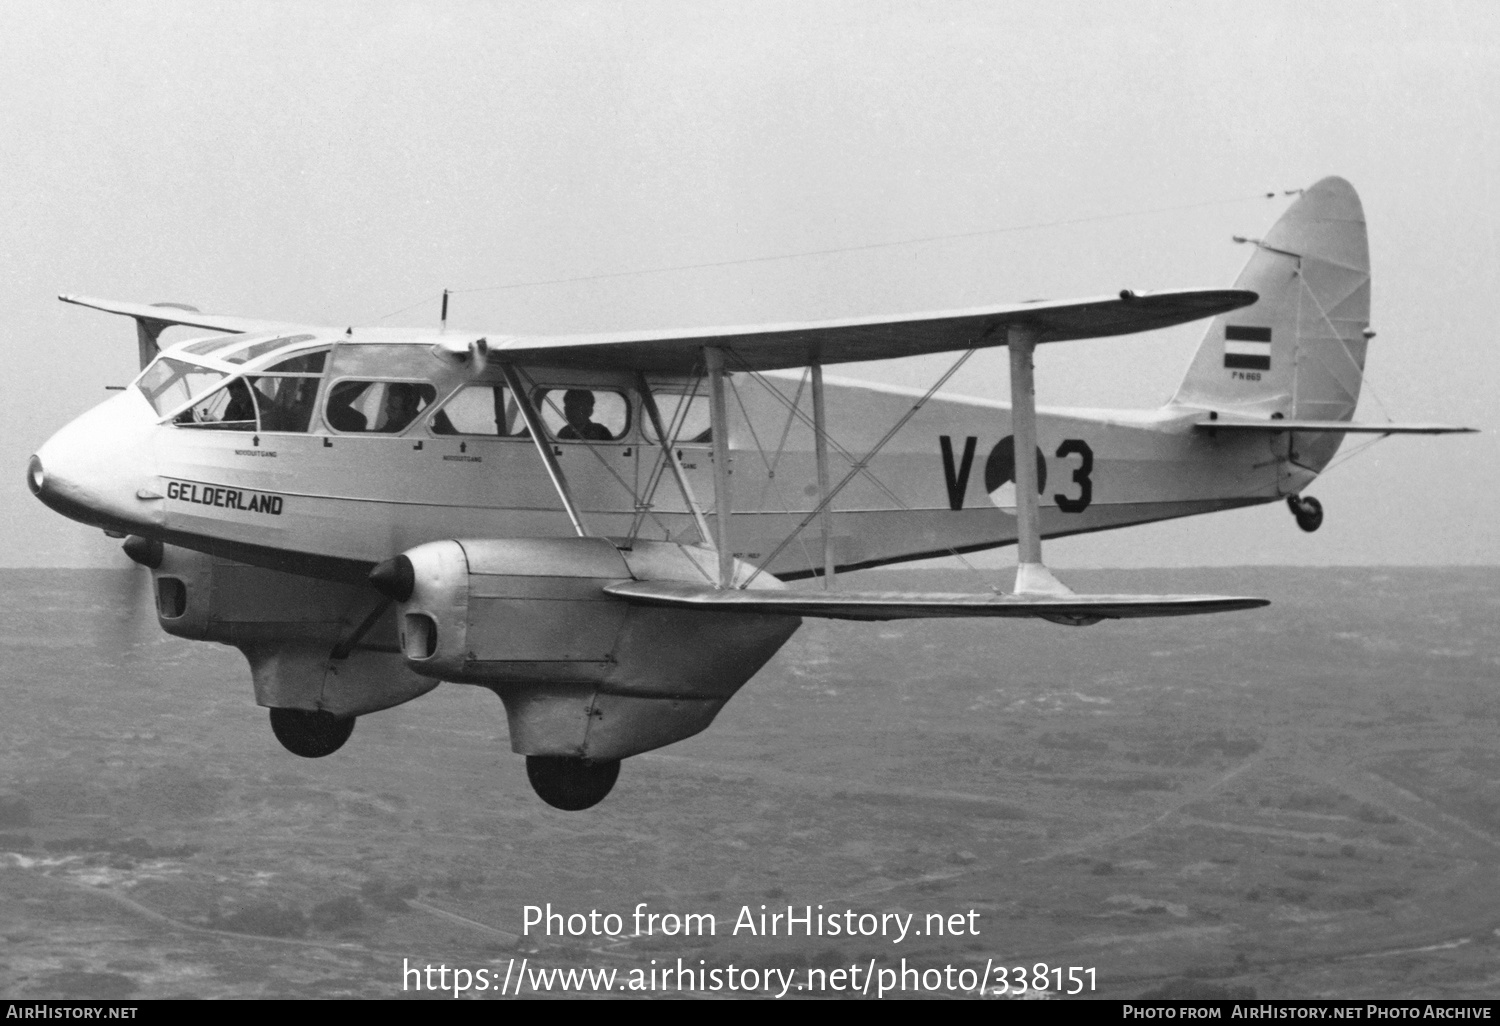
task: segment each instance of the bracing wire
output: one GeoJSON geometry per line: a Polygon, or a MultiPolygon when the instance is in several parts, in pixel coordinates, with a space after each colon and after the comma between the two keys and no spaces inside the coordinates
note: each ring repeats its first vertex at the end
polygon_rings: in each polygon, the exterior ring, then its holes
{"type": "MultiPolygon", "coordinates": [[[[911,511],[912,507],[878,477],[873,471],[833,437],[825,432],[824,436],[830,448],[852,466],[858,466],[861,473],[900,510],[911,511]]],[[[817,431],[811,419],[800,407],[800,386],[796,399],[790,400],[761,373],[746,367],[746,372],[789,411],[789,416],[795,416],[810,429],[817,431]]],[[[956,559],[968,570],[978,575],[988,584],[988,580],[980,569],[953,545],[945,546],[946,553],[956,559]]]]}
{"type": "MultiPolygon", "coordinates": [[[[733,379],[729,376],[727,383],[731,393],[734,397],[763,464],[767,472],[767,481],[783,511],[789,517],[795,516],[780,483],[775,477],[775,462],[768,458],[739,390],[733,379]]],[[[799,534],[798,543],[810,570],[816,566],[811,553],[808,549],[805,537],[799,534]]],[[[778,449],[777,461],[781,453],[778,449]]]]}

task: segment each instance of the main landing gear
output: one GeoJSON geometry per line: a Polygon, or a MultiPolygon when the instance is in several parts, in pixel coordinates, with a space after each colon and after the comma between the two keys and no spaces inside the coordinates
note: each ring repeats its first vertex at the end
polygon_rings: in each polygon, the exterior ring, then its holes
{"type": "Polygon", "coordinates": [[[564,756],[526,756],[528,778],[537,795],[549,805],[567,811],[579,811],[595,805],[608,795],[618,778],[620,767],[620,760],[590,761],[581,758],[564,756]]]}
{"type": "Polygon", "coordinates": [[[326,711],[313,711],[284,708],[270,708],[269,713],[272,730],[282,745],[292,753],[305,758],[320,758],[336,752],[349,739],[355,724],[355,717],[337,717],[326,711]]]}
{"type": "Polygon", "coordinates": [[[1310,533],[1316,531],[1322,524],[1324,515],[1321,503],[1315,498],[1292,495],[1287,498],[1287,503],[1295,518],[1298,525],[1302,530],[1310,533]]]}

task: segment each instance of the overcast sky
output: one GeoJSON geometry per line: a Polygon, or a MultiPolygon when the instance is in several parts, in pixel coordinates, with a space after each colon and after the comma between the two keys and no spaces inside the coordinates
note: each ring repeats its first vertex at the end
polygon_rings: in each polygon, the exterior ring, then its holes
{"type": "MultiPolygon", "coordinates": [[[[1500,358],[1492,325],[1500,289],[1499,5],[1491,3],[540,3],[25,3],[0,4],[0,296],[8,370],[4,380],[0,565],[124,565],[113,543],[46,510],[24,490],[25,458],[52,432],[136,371],[132,322],[57,304],[57,292],[193,304],[207,311],[334,324],[434,324],[441,288],[480,290],[454,296],[453,324],[499,332],[648,328],[903,313],[968,305],[1166,287],[1229,285],[1247,255],[1229,235],[1262,233],[1290,201],[1279,193],[1337,173],[1360,189],[1371,230],[1376,330],[1360,417],[1456,421],[1485,429],[1480,437],[1387,440],[1312,486],[1328,515],[1318,535],[1303,535],[1280,505],[1049,543],[1048,559],[1060,565],[1500,563],[1500,358]],[[560,285],[498,286],[976,233],[965,238],[560,285]]],[[[1171,395],[1202,332],[1193,326],[1150,336],[1044,347],[1037,357],[1042,404],[1155,406],[1171,395]]],[[[1005,396],[1004,351],[974,359],[951,391],[1005,396]]],[[[917,361],[837,372],[926,386],[936,365],[917,361]]]]}

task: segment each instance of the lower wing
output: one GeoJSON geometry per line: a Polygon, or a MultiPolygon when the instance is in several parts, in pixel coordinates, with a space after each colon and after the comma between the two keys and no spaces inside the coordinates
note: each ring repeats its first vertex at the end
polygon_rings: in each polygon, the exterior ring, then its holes
{"type": "Polygon", "coordinates": [[[1249,609],[1268,605],[1270,600],[1246,597],[1195,595],[1028,595],[880,592],[831,592],[719,589],[687,583],[655,581],[632,581],[607,586],[604,592],[634,604],[721,612],[730,611],[857,620],[975,617],[1040,618],[1077,626],[1106,619],[1177,616],[1249,609]]]}

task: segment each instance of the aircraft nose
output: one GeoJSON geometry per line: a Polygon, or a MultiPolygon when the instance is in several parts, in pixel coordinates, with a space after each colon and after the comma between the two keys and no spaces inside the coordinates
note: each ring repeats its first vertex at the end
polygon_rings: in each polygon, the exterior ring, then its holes
{"type": "Polygon", "coordinates": [[[27,485],[33,495],[40,497],[46,480],[44,467],[38,456],[34,455],[29,460],[27,475],[27,485]]]}
{"type": "Polygon", "coordinates": [[[28,490],[47,506],[69,518],[108,530],[135,531],[156,519],[142,492],[150,492],[154,479],[148,440],[157,418],[141,393],[133,389],[110,399],[67,424],[43,444],[29,460],[26,475],[28,490]]]}

